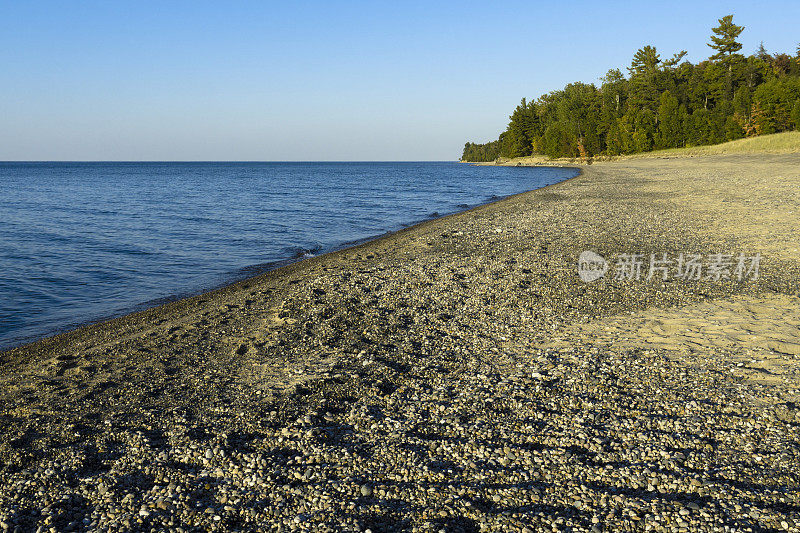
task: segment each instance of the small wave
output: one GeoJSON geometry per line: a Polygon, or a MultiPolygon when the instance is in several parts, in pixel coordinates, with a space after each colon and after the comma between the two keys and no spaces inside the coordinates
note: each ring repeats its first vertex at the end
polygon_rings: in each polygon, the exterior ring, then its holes
{"type": "Polygon", "coordinates": [[[283,249],[287,258],[278,260],[250,265],[237,269],[234,274],[233,280],[243,279],[241,278],[255,276],[281,267],[302,259],[316,256],[323,250],[322,246],[316,246],[312,248],[305,248],[297,246],[292,246],[283,249]]]}
{"type": "Polygon", "coordinates": [[[316,255],[322,250],[322,246],[315,246],[311,248],[305,248],[298,246],[293,246],[286,248],[287,255],[289,255],[293,259],[299,259],[308,257],[312,257],[316,255]]]}

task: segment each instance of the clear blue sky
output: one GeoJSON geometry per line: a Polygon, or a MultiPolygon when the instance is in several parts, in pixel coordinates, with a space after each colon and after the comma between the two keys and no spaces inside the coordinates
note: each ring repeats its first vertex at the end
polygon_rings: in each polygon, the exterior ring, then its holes
{"type": "Polygon", "coordinates": [[[653,43],[665,57],[684,48],[693,62],[709,57],[708,36],[717,19],[731,12],[746,29],[741,39],[748,54],[763,40],[769,51],[793,52],[800,40],[798,1],[649,1],[491,2],[308,2],[38,1],[0,1],[0,160],[456,160],[466,140],[483,141],[496,138],[521,97],[533,98],[573,81],[595,82],[611,67],[625,68],[638,47],[653,43]]]}

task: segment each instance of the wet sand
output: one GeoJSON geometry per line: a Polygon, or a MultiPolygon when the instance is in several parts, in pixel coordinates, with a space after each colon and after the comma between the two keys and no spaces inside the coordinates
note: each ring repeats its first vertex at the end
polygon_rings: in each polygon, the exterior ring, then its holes
{"type": "Polygon", "coordinates": [[[800,155],[734,155],[596,163],[572,180],[419,225],[363,245],[308,260],[215,291],[1,353],[0,530],[127,530],[426,531],[651,530],[655,531],[800,530],[800,307],[800,216],[800,155]],[[611,273],[588,285],[577,276],[577,257],[585,249],[609,258],[618,253],[761,253],[758,280],[617,280],[611,273]]]}

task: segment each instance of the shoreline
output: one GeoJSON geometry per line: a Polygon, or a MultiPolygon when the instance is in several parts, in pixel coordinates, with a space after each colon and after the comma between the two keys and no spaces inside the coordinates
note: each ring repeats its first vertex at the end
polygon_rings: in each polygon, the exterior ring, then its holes
{"type": "Polygon", "coordinates": [[[492,199],[458,211],[410,223],[399,229],[339,244],[319,254],[308,257],[289,258],[270,262],[245,266],[237,271],[258,270],[258,273],[244,277],[231,276],[231,280],[209,288],[197,291],[186,291],[181,294],[169,295],[146,302],[139,303],[129,307],[130,311],[107,316],[81,323],[65,326],[65,330],[52,333],[33,340],[23,341],[19,344],[4,348],[0,346],[0,359],[8,352],[47,343],[51,340],[70,341],[61,337],[76,334],[87,328],[102,327],[107,324],[138,315],[148,313],[185,300],[201,299],[205,296],[210,296],[242,284],[249,282],[299,263],[320,258],[373,243],[406,231],[410,231],[427,223],[466,213],[476,209],[561,183],[579,177],[583,171],[579,168],[564,165],[558,168],[572,168],[578,172],[575,176],[564,179],[554,184],[492,199]],[[275,265],[262,270],[263,265],[275,265]]]}
{"type": "MultiPolygon", "coordinates": [[[[222,282],[159,297],[147,301],[121,306],[117,311],[85,320],[78,321],[50,330],[44,334],[18,340],[7,346],[0,346],[0,358],[5,352],[41,342],[51,338],[71,333],[84,328],[101,324],[161,307],[167,304],[216,292],[228,286],[236,284],[311,258],[318,257],[371,242],[430,221],[465,212],[475,208],[503,200],[529,191],[498,197],[496,196],[467,208],[403,224],[397,229],[337,244],[319,251],[309,257],[304,254],[298,257],[289,257],[263,263],[247,265],[229,273],[222,282]]],[[[573,167],[559,167],[563,168],[573,168],[580,173],[580,169],[573,167]]]]}
{"type": "Polygon", "coordinates": [[[0,358],[0,417],[7,431],[0,435],[0,526],[63,529],[252,531],[262,529],[337,531],[533,531],[558,528],[632,530],[648,524],[656,530],[712,531],[716,528],[800,530],[800,298],[800,219],[800,155],[745,156],[594,163],[574,178],[416,225],[356,246],[310,258],[207,293],[3,352],[0,358]],[[762,252],[758,280],[618,280],[610,275],[587,285],[577,277],[577,256],[588,249],[610,260],[616,253],[762,252]]]}

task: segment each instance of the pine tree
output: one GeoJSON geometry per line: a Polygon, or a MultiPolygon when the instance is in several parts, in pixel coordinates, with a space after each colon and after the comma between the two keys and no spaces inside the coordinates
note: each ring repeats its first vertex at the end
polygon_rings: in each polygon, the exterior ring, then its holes
{"type": "Polygon", "coordinates": [[[729,15],[718,20],[719,26],[712,28],[714,35],[711,36],[711,42],[707,45],[718,52],[710,57],[710,60],[718,62],[727,71],[724,75],[723,88],[723,96],[727,99],[731,98],[735,89],[733,70],[734,64],[737,64],[744,57],[736,53],[742,49],[743,45],[735,40],[744,31],[744,26],[738,26],[733,23],[733,15],[729,15]]]}
{"type": "Polygon", "coordinates": [[[680,63],[680,61],[689,53],[685,50],[675,53],[671,59],[663,61],[663,66],[668,69],[673,68],[680,63]]]}
{"type": "Polygon", "coordinates": [[[720,26],[711,28],[715,35],[711,35],[711,42],[707,45],[718,52],[711,57],[712,60],[723,60],[728,59],[736,52],[742,49],[742,44],[735,40],[744,31],[744,26],[738,26],[733,23],[733,15],[728,15],[718,20],[720,26]]]}
{"type": "Polygon", "coordinates": [[[632,60],[631,65],[628,69],[630,74],[630,105],[636,109],[647,108],[655,112],[658,104],[659,92],[659,67],[662,62],[655,47],[647,45],[637,51],[632,60]]]}
{"type": "Polygon", "coordinates": [[[769,62],[771,58],[770,54],[766,49],[763,41],[761,41],[759,47],[756,52],[755,56],[765,62],[769,62]]]}
{"type": "Polygon", "coordinates": [[[517,157],[531,155],[532,148],[531,143],[531,139],[527,136],[530,129],[530,118],[527,101],[524,97],[511,116],[507,131],[507,136],[504,150],[502,155],[509,157],[517,157]]]}
{"type": "Polygon", "coordinates": [[[646,45],[638,50],[635,54],[632,60],[631,67],[628,69],[631,76],[634,76],[646,74],[652,74],[656,72],[661,61],[660,56],[657,52],[656,48],[650,45],[646,45]]]}

